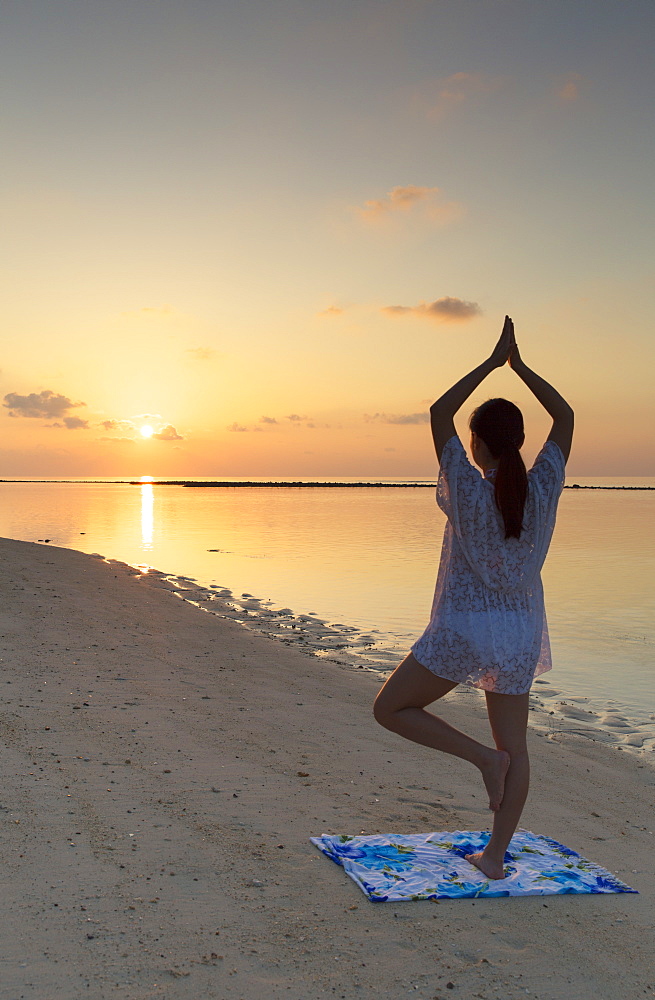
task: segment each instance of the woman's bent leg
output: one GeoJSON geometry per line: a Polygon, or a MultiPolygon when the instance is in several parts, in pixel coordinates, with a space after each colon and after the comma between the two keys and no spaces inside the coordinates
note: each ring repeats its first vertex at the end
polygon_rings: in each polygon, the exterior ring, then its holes
{"type": "Polygon", "coordinates": [[[495,750],[480,743],[450,725],[442,719],[426,711],[425,706],[441,698],[456,686],[455,682],[436,676],[420,664],[410,653],[386,682],[377,696],[374,707],[374,714],[377,721],[386,728],[416,743],[454,755],[473,763],[481,771],[489,797],[490,809],[498,809],[502,801],[505,776],[509,763],[509,755],[501,748],[495,750]]]}
{"type": "Polygon", "coordinates": [[[490,723],[497,748],[509,754],[510,762],[505,781],[504,794],[500,808],[495,813],[491,838],[481,854],[467,856],[469,860],[482,870],[487,876],[495,879],[503,877],[503,861],[505,853],[518,824],[527,797],[529,785],[529,761],[526,738],[529,703],[529,693],[518,695],[505,695],[487,692],[487,705],[490,723]]]}

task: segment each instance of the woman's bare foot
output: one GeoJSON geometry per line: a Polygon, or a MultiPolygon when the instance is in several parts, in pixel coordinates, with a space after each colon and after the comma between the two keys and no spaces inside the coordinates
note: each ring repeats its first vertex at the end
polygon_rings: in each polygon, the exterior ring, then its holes
{"type": "Polygon", "coordinates": [[[503,864],[492,860],[486,857],[484,852],[480,853],[465,855],[466,860],[480,870],[489,878],[493,880],[499,880],[505,877],[503,864]]]}
{"type": "Polygon", "coordinates": [[[505,751],[490,751],[489,762],[480,770],[489,796],[489,808],[495,812],[500,808],[504,794],[505,778],[510,765],[510,755],[505,751]]]}

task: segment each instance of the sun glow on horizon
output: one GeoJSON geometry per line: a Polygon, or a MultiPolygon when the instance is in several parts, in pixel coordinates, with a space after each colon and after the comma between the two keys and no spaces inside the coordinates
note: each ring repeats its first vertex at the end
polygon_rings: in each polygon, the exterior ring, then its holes
{"type": "Polygon", "coordinates": [[[140,433],[144,438],[148,439],[152,437],[154,433],[154,428],[150,425],[143,425],[140,429],[140,433]]]}

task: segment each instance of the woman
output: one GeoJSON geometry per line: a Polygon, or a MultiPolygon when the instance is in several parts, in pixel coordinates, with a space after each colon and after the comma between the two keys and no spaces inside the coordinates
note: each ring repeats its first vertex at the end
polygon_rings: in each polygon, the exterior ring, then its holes
{"type": "Polygon", "coordinates": [[[480,769],[494,814],[493,829],[484,851],[466,858],[492,880],[504,878],[503,860],[528,794],[529,764],[526,740],[529,690],[534,676],[552,667],[540,574],[552,534],[573,432],[573,410],[555,389],[522,362],[515,340],[512,320],[506,316],[501,336],[490,358],[460,380],[431,406],[431,428],[440,467],[437,501],[448,517],[430,623],[421,637],[378,694],[373,713],[380,724],[412,741],[468,760],[480,769]],[[483,476],[468,462],[452,418],[488,374],[508,362],[554,420],[550,434],[532,469],[527,473],[519,452],[524,440],[522,415],[515,405],[503,399],[489,400],[475,411],[470,420],[472,456],[483,476]],[[424,709],[453,689],[460,682],[484,689],[495,749],[483,745],[424,709]]]}

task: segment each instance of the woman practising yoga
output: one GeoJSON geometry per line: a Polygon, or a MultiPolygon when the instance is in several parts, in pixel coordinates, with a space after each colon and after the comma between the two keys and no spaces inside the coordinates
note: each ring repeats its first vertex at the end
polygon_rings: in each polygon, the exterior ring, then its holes
{"type": "Polygon", "coordinates": [[[469,761],[480,769],[494,814],[493,830],[484,851],[466,857],[491,879],[504,878],[503,859],[522,812],[529,786],[529,764],[526,740],[529,692],[533,677],[552,668],[540,573],[551,539],[573,433],[573,410],[555,389],[523,363],[516,344],[512,320],[506,316],[501,336],[490,357],[449,389],[430,409],[432,434],[440,466],[437,500],[447,519],[430,624],[378,694],[373,713],[380,724],[410,740],[469,761]],[[482,475],[469,463],[452,418],[487,375],[508,363],[554,420],[549,436],[531,470],[527,473],[519,450],[525,441],[521,411],[506,399],[490,399],[475,410],[470,419],[472,456],[482,475]],[[444,696],[461,682],[484,689],[495,748],[481,744],[425,709],[444,696]]]}

